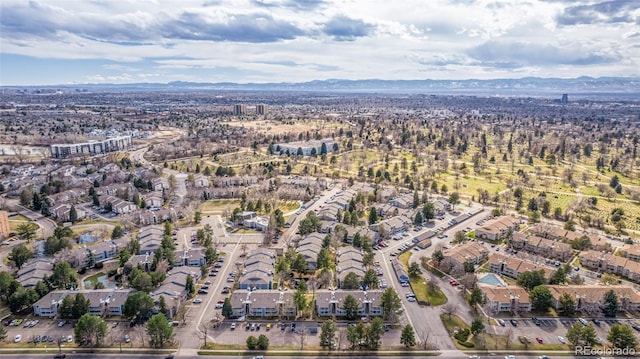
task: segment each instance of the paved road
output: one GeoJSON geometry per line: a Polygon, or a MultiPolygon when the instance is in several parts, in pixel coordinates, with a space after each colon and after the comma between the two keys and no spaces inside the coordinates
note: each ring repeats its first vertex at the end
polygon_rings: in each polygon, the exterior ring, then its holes
{"type": "MultiPolygon", "coordinates": [[[[408,287],[401,287],[390,264],[390,254],[396,251],[404,243],[411,242],[411,237],[434,228],[448,226],[448,221],[455,217],[449,213],[441,220],[436,220],[433,225],[418,232],[408,232],[412,235],[396,241],[392,240],[386,242],[390,245],[377,252],[377,256],[381,264],[389,285],[394,288],[401,298],[405,314],[400,319],[402,323],[407,322],[413,326],[419,340],[425,340],[440,349],[447,350],[456,350],[448,332],[438,317],[442,312],[440,307],[429,307],[421,306],[415,302],[409,302],[404,294],[412,289],[408,287]]],[[[458,315],[470,323],[472,318],[464,299],[454,287],[449,288],[448,284],[432,275],[432,280],[437,280],[439,285],[445,293],[449,301],[455,303],[458,307],[458,315]]],[[[410,262],[418,262],[422,256],[429,257],[435,248],[449,244],[449,238],[432,238],[433,245],[425,250],[415,251],[411,250],[410,262]]],[[[447,230],[451,233],[464,229],[476,216],[456,225],[447,230]]],[[[470,210],[465,207],[465,211],[470,210]]],[[[478,209],[474,206],[473,210],[478,209]]]]}
{"type": "Polygon", "coordinates": [[[56,222],[46,217],[39,213],[26,208],[19,204],[17,200],[10,199],[6,199],[6,205],[9,210],[14,211],[26,217],[31,220],[35,223],[41,228],[40,232],[36,234],[43,238],[46,238],[53,235],[54,231],[57,226],[56,222]]]}
{"type": "MultiPolygon", "coordinates": [[[[153,359],[157,359],[165,358],[167,354],[145,354],[129,353],[123,354],[115,353],[111,354],[103,353],[98,354],[86,353],[67,353],[67,358],[72,359],[79,359],[112,358],[153,359]]],[[[433,358],[457,359],[468,358],[467,354],[461,355],[461,353],[452,351],[443,351],[433,358]]],[[[221,354],[216,357],[232,357],[236,358],[249,359],[253,358],[254,354],[244,354],[240,352],[230,352],[221,354]]],[[[403,355],[401,351],[394,355],[385,355],[382,357],[390,359],[417,358],[421,356],[413,356],[403,355]]],[[[478,354],[478,358],[504,358],[507,352],[500,353],[478,354]]],[[[29,358],[53,358],[54,352],[40,354],[34,353],[27,354],[29,358]]],[[[196,359],[203,358],[194,353],[188,354],[178,354],[174,358],[185,359],[196,359]]],[[[311,355],[299,357],[306,358],[344,358],[344,356],[330,355],[316,355],[309,353],[311,355]]],[[[25,358],[25,354],[6,354],[2,353],[2,359],[21,359],[25,358]]],[[[594,357],[575,356],[567,355],[561,356],[557,355],[548,357],[552,359],[581,358],[592,358],[594,357]]],[[[368,355],[364,354],[350,356],[347,358],[360,359],[367,359],[379,357],[375,355],[368,355]]],[[[293,356],[269,355],[267,352],[266,358],[273,359],[289,359],[293,356]]],[[[522,355],[518,354],[515,358],[522,359],[537,359],[539,356],[529,355],[522,355]]],[[[614,357],[617,359],[624,357],[614,357]]]]}
{"type": "Polygon", "coordinates": [[[312,205],[307,208],[302,210],[297,216],[291,227],[287,229],[283,232],[282,239],[284,239],[279,242],[278,247],[285,247],[296,234],[297,232],[300,221],[303,220],[310,211],[314,211],[327,204],[326,202],[334,195],[342,191],[343,191],[342,182],[334,182],[333,187],[327,191],[324,192],[312,205]]]}
{"type": "Polygon", "coordinates": [[[211,280],[213,283],[210,287],[209,293],[201,304],[195,304],[187,303],[187,313],[186,318],[187,326],[176,329],[176,337],[180,343],[180,349],[179,353],[183,354],[184,350],[189,350],[189,348],[199,348],[203,342],[203,336],[202,325],[210,326],[210,321],[215,315],[214,311],[215,301],[224,299],[224,295],[221,294],[222,288],[227,285],[231,286],[232,283],[227,283],[226,279],[228,275],[235,267],[236,258],[243,241],[243,236],[238,236],[236,244],[232,247],[228,246],[223,250],[226,252],[224,264],[216,277],[205,277],[205,280],[211,280]]]}

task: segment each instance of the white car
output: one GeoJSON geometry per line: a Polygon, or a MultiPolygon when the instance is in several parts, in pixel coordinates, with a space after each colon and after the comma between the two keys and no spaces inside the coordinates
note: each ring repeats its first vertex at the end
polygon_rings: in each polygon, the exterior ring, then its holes
{"type": "Polygon", "coordinates": [[[126,343],[130,343],[131,340],[129,335],[127,333],[124,338],[125,342],[126,343]]]}
{"type": "Polygon", "coordinates": [[[506,358],[504,359],[516,359],[514,355],[508,355],[504,357],[506,358]]]}
{"type": "Polygon", "coordinates": [[[202,300],[198,298],[196,299],[195,299],[191,302],[194,304],[198,304],[202,303],[202,300]]]}
{"type": "Polygon", "coordinates": [[[71,343],[73,342],[73,338],[70,334],[67,338],[67,343],[71,343]]]}
{"type": "Polygon", "coordinates": [[[566,344],[567,342],[566,338],[561,336],[558,336],[557,338],[562,344],[566,344]]]}
{"type": "Polygon", "coordinates": [[[20,336],[19,334],[15,336],[14,341],[16,343],[17,343],[21,342],[21,334],[20,336]]]}

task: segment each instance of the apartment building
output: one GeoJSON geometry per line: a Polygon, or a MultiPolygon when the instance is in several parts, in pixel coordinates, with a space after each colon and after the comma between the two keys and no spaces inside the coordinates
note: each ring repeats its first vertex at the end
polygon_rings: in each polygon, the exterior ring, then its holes
{"type": "Polygon", "coordinates": [[[53,158],[59,158],[57,159],[74,157],[82,155],[87,155],[91,156],[103,154],[111,152],[124,150],[132,146],[132,137],[130,136],[111,137],[101,141],[94,141],[82,143],[70,144],[54,144],[50,146],[51,153],[53,158]]]}
{"type": "Polygon", "coordinates": [[[585,313],[598,313],[604,302],[603,298],[606,292],[613,290],[616,294],[620,303],[620,310],[630,310],[635,311],[640,310],[640,293],[627,286],[619,285],[611,285],[607,286],[597,285],[547,285],[553,297],[553,306],[556,310],[561,308],[560,298],[566,293],[573,299],[576,304],[575,310],[585,313]]]}
{"type": "Polygon", "coordinates": [[[382,316],[383,312],[381,300],[383,291],[378,289],[365,291],[355,290],[320,290],[316,292],[316,298],[315,305],[318,316],[322,317],[337,316],[344,316],[346,313],[343,307],[344,299],[349,295],[355,298],[358,303],[358,316],[382,316]]]}
{"type": "Polygon", "coordinates": [[[508,286],[504,287],[500,286],[481,285],[478,287],[483,291],[485,306],[494,313],[508,312],[513,313],[531,312],[532,305],[529,295],[525,289],[517,286],[508,286]]]}
{"type": "Polygon", "coordinates": [[[443,263],[449,263],[452,272],[457,271],[464,270],[464,263],[469,262],[475,265],[477,265],[487,260],[489,252],[487,248],[478,242],[468,242],[461,244],[444,251],[443,256],[444,254],[443,263]]]}
{"type": "Polygon", "coordinates": [[[610,273],[620,275],[637,282],[640,282],[640,263],[631,259],[610,253],[590,250],[580,252],[578,257],[580,261],[581,265],[594,271],[610,273]]]}
{"type": "Polygon", "coordinates": [[[270,290],[257,290],[253,291],[245,290],[237,290],[232,293],[231,298],[231,303],[234,317],[248,316],[258,318],[265,318],[284,317],[295,318],[297,311],[293,298],[293,292],[289,292],[270,290]]]}
{"type": "Polygon", "coordinates": [[[486,221],[484,225],[475,230],[475,235],[477,239],[482,239],[492,241],[496,241],[504,238],[518,230],[520,220],[512,216],[500,216],[486,221]]]}
{"type": "Polygon", "coordinates": [[[543,270],[546,279],[550,277],[556,269],[544,265],[535,263],[515,257],[508,256],[498,253],[489,256],[489,270],[492,272],[508,276],[517,279],[522,272],[543,270]]]}
{"type": "Polygon", "coordinates": [[[511,244],[514,249],[522,250],[543,256],[543,257],[556,259],[565,262],[572,257],[572,250],[571,245],[557,240],[548,239],[533,235],[529,235],[522,233],[515,233],[510,241],[511,244]]]}

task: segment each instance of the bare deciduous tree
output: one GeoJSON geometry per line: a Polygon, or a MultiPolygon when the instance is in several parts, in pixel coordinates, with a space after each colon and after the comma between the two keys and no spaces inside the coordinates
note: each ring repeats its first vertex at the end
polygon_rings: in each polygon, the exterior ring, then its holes
{"type": "Polygon", "coordinates": [[[448,303],[443,306],[442,305],[442,310],[444,314],[446,314],[450,319],[452,315],[456,313],[458,309],[458,305],[452,302],[448,302],[448,303]]]}

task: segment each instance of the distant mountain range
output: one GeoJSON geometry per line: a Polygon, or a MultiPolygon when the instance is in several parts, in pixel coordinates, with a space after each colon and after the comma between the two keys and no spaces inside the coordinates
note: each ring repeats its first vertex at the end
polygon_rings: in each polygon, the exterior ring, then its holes
{"type": "Polygon", "coordinates": [[[167,83],[98,84],[86,84],[50,86],[27,86],[31,88],[80,88],[94,91],[104,90],[141,91],[204,91],[208,90],[233,91],[329,92],[372,93],[411,93],[438,94],[493,95],[518,96],[536,96],[568,94],[573,95],[590,95],[597,96],[616,95],[627,98],[640,98],[640,77],[581,77],[568,79],[554,78],[524,77],[519,79],[465,80],[380,80],[376,79],[358,80],[330,79],[296,83],[283,82],[279,83],[237,83],[229,82],[211,83],[178,81],[167,83]]]}

